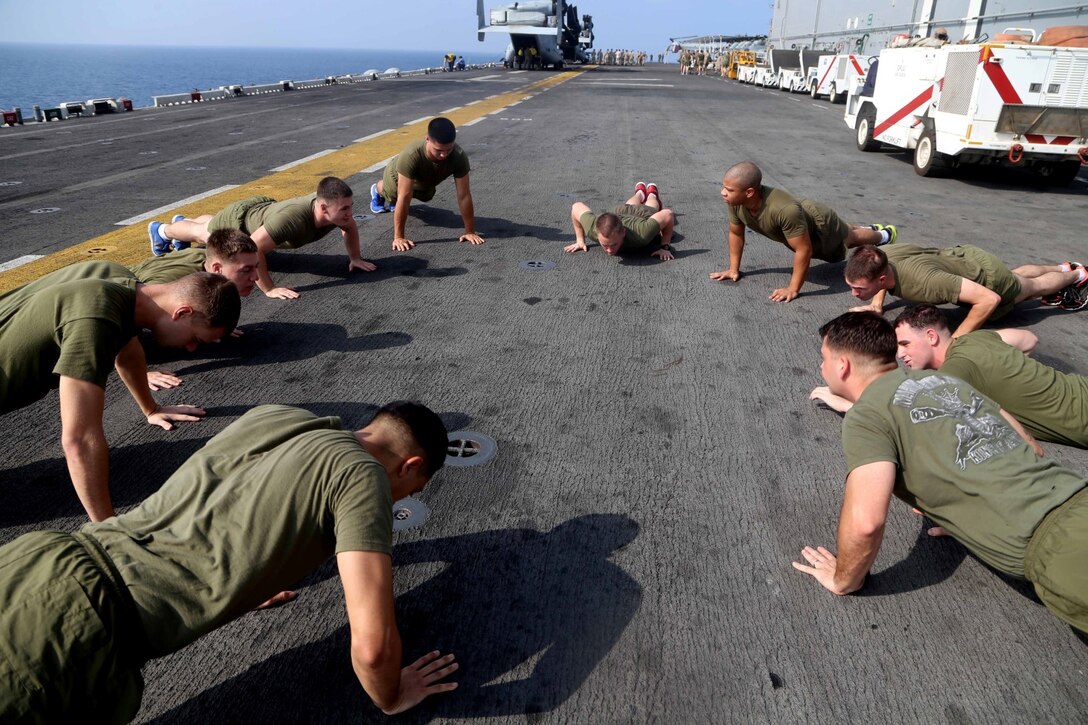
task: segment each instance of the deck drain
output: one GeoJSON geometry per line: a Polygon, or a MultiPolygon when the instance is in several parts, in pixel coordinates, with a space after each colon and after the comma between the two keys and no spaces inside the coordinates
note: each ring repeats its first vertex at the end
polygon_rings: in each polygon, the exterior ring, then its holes
{"type": "Polygon", "coordinates": [[[367,221],[376,217],[372,214],[356,214],[352,216],[356,222],[367,221]]]}
{"type": "Polygon", "coordinates": [[[419,500],[409,497],[396,501],[393,505],[393,531],[400,531],[421,526],[429,516],[429,508],[419,500]]]}
{"type": "Polygon", "coordinates": [[[31,209],[29,213],[34,214],[45,214],[52,213],[60,211],[60,208],[52,207],[46,207],[42,208],[31,209]]]}
{"type": "Polygon", "coordinates": [[[556,268],[556,263],[548,260],[525,260],[518,263],[520,268],[537,271],[550,270],[556,268]]]}
{"type": "Polygon", "coordinates": [[[475,466],[486,462],[492,458],[497,449],[495,440],[481,433],[469,431],[457,431],[450,434],[445,462],[446,466],[461,467],[475,466]]]}

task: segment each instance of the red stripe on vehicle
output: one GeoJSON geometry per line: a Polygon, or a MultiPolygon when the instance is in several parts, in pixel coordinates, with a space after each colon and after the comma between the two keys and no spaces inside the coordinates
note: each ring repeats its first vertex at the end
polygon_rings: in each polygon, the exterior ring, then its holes
{"type": "Polygon", "coordinates": [[[830,63],[822,78],[818,82],[817,88],[821,87],[828,76],[834,69],[836,64],[834,63],[830,63]]]}
{"type": "Polygon", "coordinates": [[[854,55],[849,56],[850,60],[858,74],[864,77],[865,73],[858,62],[854,55]]]}
{"type": "Polygon", "coordinates": [[[1063,145],[1070,145],[1075,139],[1075,137],[1063,136],[1058,136],[1048,142],[1044,136],[1039,134],[1025,134],[1025,138],[1029,143],[1038,144],[1063,145]]]}
{"type": "Polygon", "coordinates": [[[882,133],[899,121],[908,115],[931,98],[934,87],[930,86],[907,104],[884,121],[876,126],[873,131],[873,136],[875,137],[882,133]]]}
{"type": "Polygon", "coordinates": [[[1003,102],[1007,104],[1023,104],[1017,92],[1009,80],[1002,67],[996,63],[986,62],[982,64],[985,72],[999,94],[1003,102]]]}

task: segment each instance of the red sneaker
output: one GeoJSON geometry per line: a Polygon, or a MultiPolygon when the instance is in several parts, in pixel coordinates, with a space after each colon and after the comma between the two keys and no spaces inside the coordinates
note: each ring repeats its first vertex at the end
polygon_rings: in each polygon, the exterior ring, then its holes
{"type": "Polygon", "coordinates": [[[656,184],[651,182],[646,185],[646,192],[647,198],[652,195],[658,197],[658,201],[661,201],[659,192],[658,188],[656,184]]]}

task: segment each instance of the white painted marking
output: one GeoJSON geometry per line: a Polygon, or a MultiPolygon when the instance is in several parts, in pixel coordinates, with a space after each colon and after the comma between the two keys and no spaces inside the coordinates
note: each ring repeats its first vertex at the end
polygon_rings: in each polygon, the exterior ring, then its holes
{"type": "Polygon", "coordinates": [[[582,81],[578,84],[583,85],[616,86],[639,86],[659,88],[665,88],[674,87],[674,84],[641,83],[625,82],[584,81],[582,81]]]}
{"type": "Polygon", "coordinates": [[[364,142],[383,135],[391,132],[395,129],[385,129],[385,130],[374,133],[368,135],[354,140],[353,143],[357,143],[364,142]]]}
{"type": "Polygon", "coordinates": [[[464,104],[464,107],[466,107],[480,103],[483,100],[481,99],[464,104]]]}
{"type": "Polygon", "coordinates": [[[787,97],[787,100],[790,100],[796,102],[803,102],[799,99],[791,97],[787,97]]]}
{"type": "Polygon", "coordinates": [[[334,149],[326,149],[295,161],[270,169],[273,172],[278,172],[287,170],[307,162],[324,156],[333,153],[334,149]]]}
{"type": "Polygon", "coordinates": [[[511,75],[519,74],[527,72],[528,71],[522,70],[518,70],[514,71],[512,71],[508,74],[511,75]]]}
{"type": "Polygon", "coordinates": [[[490,115],[494,115],[502,112],[506,110],[506,108],[505,107],[492,111],[487,114],[490,115]]]}
{"type": "Polygon", "coordinates": [[[512,107],[517,105],[521,103],[520,99],[519,101],[511,102],[513,103],[508,104],[508,107],[512,107]]]}
{"type": "Polygon", "coordinates": [[[23,265],[43,257],[45,255],[24,255],[6,263],[0,264],[0,271],[7,271],[23,265]]]}
{"type": "Polygon", "coordinates": [[[461,109],[462,107],[463,106],[458,106],[452,108],[446,109],[440,112],[441,114],[445,114],[454,112],[461,109]]]}
{"type": "Polygon", "coordinates": [[[182,199],[149,211],[143,214],[124,220],[115,223],[116,226],[126,226],[138,223],[152,218],[164,212],[169,211],[179,206],[200,200],[222,192],[237,188],[238,185],[226,185],[195,195],[182,199]]]}
{"type": "Polygon", "coordinates": [[[821,104],[813,103],[811,105],[815,107],[819,108],[822,110],[827,110],[826,107],[821,104]]]}
{"type": "Polygon", "coordinates": [[[472,126],[480,122],[487,117],[480,117],[469,122],[462,124],[461,128],[472,126]]]}
{"type": "Polygon", "coordinates": [[[487,100],[492,99],[498,96],[498,94],[494,94],[489,96],[488,96],[483,100],[487,100]]]}
{"type": "Polygon", "coordinates": [[[466,80],[474,81],[487,80],[485,79],[497,78],[502,77],[498,74],[493,74],[491,75],[487,75],[485,76],[472,78],[466,80]]]}
{"type": "Polygon", "coordinates": [[[425,117],[421,117],[403,124],[405,126],[409,126],[423,121],[427,121],[432,117],[427,116],[425,117]]]}
{"type": "Polygon", "coordinates": [[[379,170],[383,170],[389,162],[394,157],[389,157],[360,171],[360,173],[371,173],[379,170]]]}

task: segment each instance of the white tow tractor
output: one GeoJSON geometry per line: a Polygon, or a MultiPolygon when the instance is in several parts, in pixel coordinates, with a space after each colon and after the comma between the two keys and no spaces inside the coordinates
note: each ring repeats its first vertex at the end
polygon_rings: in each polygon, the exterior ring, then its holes
{"type": "Polygon", "coordinates": [[[809,77],[808,91],[813,99],[826,95],[831,103],[843,103],[853,80],[863,81],[872,60],[867,56],[856,54],[840,54],[821,56],[817,66],[809,77]]]}
{"type": "Polygon", "coordinates": [[[857,148],[863,151],[876,150],[882,143],[914,151],[915,172],[926,177],[958,164],[996,164],[1031,168],[1058,185],[1072,183],[1082,163],[1088,163],[1088,48],[1001,43],[986,43],[884,49],[862,82],[851,83],[844,120],[855,131],[857,148]]]}

